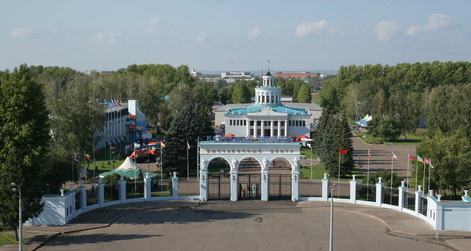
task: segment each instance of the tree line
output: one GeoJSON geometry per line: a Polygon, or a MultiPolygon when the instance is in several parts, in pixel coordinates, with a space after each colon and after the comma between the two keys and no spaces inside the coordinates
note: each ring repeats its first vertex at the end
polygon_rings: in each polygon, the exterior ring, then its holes
{"type": "MultiPolygon", "coordinates": [[[[373,135],[387,139],[394,139],[401,135],[405,136],[414,134],[419,125],[425,126],[428,130],[427,137],[417,149],[418,155],[432,159],[434,168],[431,169],[431,189],[456,192],[461,189],[468,189],[471,185],[471,172],[469,168],[469,139],[471,135],[471,67],[471,62],[427,62],[413,64],[403,63],[392,66],[386,65],[369,65],[359,66],[353,65],[340,67],[337,77],[324,84],[321,93],[321,106],[345,113],[349,121],[356,121],[368,114],[373,115],[373,120],[369,124],[369,129],[373,135]]],[[[420,183],[422,178],[423,166],[419,165],[416,171],[420,183]]]]}

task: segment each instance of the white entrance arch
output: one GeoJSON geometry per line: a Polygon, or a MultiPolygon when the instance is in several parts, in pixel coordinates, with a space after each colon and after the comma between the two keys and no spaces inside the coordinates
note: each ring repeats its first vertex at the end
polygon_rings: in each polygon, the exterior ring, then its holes
{"type": "Polygon", "coordinates": [[[261,201],[268,201],[269,191],[268,193],[269,183],[269,165],[275,158],[282,158],[287,160],[291,167],[291,178],[292,182],[291,193],[291,200],[296,202],[299,198],[299,174],[300,144],[287,139],[271,138],[262,138],[255,141],[245,138],[232,138],[213,139],[209,137],[207,141],[199,141],[200,151],[200,200],[204,201],[208,200],[208,165],[213,159],[220,158],[224,159],[230,166],[230,192],[231,190],[230,201],[238,201],[238,183],[239,165],[241,161],[246,158],[250,158],[256,160],[260,165],[260,177],[261,201]]]}

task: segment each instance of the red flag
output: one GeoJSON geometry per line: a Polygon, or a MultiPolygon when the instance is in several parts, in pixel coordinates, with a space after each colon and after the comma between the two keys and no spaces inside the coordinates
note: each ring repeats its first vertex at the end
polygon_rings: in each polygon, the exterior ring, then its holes
{"type": "Polygon", "coordinates": [[[430,162],[428,158],[425,158],[425,162],[424,160],[425,164],[430,164],[430,162]]]}
{"type": "Polygon", "coordinates": [[[343,149],[344,148],[339,148],[339,152],[343,154],[347,154],[347,150],[343,149]]]}
{"type": "Polygon", "coordinates": [[[408,159],[410,160],[414,160],[415,159],[413,155],[412,157],[409,153],[408,155],[408,159]]]}

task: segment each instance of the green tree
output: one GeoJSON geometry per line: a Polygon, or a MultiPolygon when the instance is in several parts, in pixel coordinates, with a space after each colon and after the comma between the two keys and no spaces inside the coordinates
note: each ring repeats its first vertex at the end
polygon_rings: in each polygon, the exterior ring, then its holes
{"type": "Polygon", "coordinates": [[[247,85],[244,81],[238,81],[235,86],[233,91],[232,98],[232,103],[250,103],[251,101],[251,94],[250,90],[247,85]]]}
{"type": "Polygon", "coordinates": [[[370,121],[368,125],[369,125],[369,132],[371,136],[375,138],[379,138],[381,141],[388,140],[393,140],[397,139],[400,135],[400,131],[399,127],[394,119],[388,116],[379,116],[370,121]]]}
{"type": "Polygon", "coordinates": [[[309,86],[306,84],[302,84],[298,92],[297,98],[297,102],[304,103],[311,103],[312,96],[311,98],[311,92],[309,86]]]}
{"type": "Polygon", "coordinates": [[[40,202],[45,189],[45,185],[42,179],[41,173],[47,163],[49,136],[48,113],[45,104],[42,85],[32,79],[29,69],[25,64],[11,72],[5,72],[1,74],[0,85],[0,127],[0,174],[0,202],[0,229],[16,229],[18,225],[18,193],[12,192],[11,182],[15,182],[21,189],[23,206],[23,221],[38,215],[41,211],[43,206],[40,202]]]}

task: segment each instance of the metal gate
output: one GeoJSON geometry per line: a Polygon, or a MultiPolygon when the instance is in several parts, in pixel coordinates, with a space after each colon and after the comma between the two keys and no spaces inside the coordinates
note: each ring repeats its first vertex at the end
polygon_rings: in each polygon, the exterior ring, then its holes
{"type": "Polygon", "coordinates": [[[291,176],[290,174],[270,174],[269,177],[269,200],[280,200],[291,199],[291,189],[292,185],[291,176]]]}
{"type": "Polygon", "coordinates": [[[208,199],[230,199],[230,179],[229,175],[219,174],[215,174],[210,176],[208,181],[209,183],[208,195],[208,199]]]}
{"type": "Polygon", "coordinates": [[[261,199],[260,184],[261,179],[261,175],[259,174],[239,174],[239,187],[238,191],[239,195],[238,197],[240,200],[253,199],[261,199]]]}

